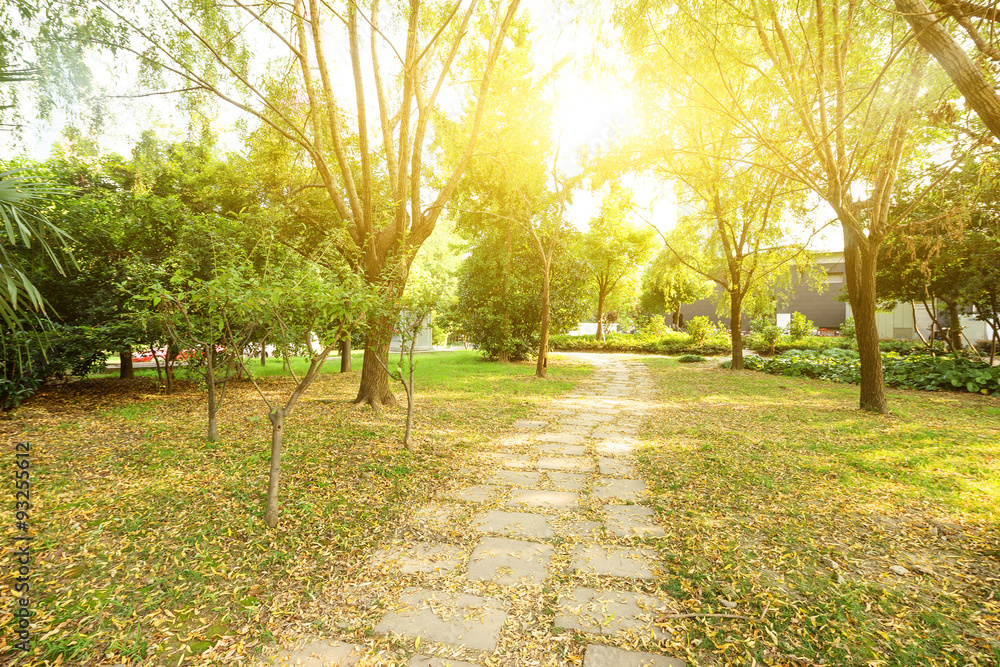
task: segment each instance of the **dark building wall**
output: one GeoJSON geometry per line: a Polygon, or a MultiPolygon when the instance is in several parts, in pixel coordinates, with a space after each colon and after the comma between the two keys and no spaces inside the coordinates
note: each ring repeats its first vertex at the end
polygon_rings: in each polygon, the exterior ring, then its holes
{"type": "MultiPolygon", "coordinates": [[[[833,299],[845,288],[842,254],[828,254],[819,256],[817,264],[826,271],[825,288],[821,293],[808,284],[800,284],[788,302],[777,309],[779,313],[801,312],[819,328],[828,328],[839,329],[846,317],[846,304],[833,299]]],[[[716,286],[713,297],[684,305],[681,310],[686,321],[698,316],[706,316],[720,325],[730,328],[730,317],[718,317],[715,304],[724,291],[721,287],[716,286]]],[[[744,311],[741,329],[746,330],[750,329],[750,319],[744,311]]],[[[668,324],[672,321],[668,312],[665,316],[668,324]]]]}
{"type": "Polygon", "coordinates": [[[807,284],[800,284],[787,304],[778,308],[778,313],[789,313],[800,312],[813,322],[816,327],[823,328],[839,329],[846,318],[847,308],[846,303],[835,300],[842,290],[846,290],[844,267],[842,255],[835,257],[821,256],[817,264],[826,271],[825,288],[820,291],[807,284]]]}

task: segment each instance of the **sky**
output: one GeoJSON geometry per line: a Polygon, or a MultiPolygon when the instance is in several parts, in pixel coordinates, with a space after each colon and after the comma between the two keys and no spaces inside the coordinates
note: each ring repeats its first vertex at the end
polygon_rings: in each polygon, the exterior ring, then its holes
{"type": "MultiPolygon", "coordinates": [[[[586,13],[605,7],[607,3],[556,3],[528,0],[522,3],[522,11],[528,11],[539,35],[533,54],[540,71],[567,55],[572,59],[555,85],[559,118],[553,125],[561,140],[561,170],[570,175],[579,172],[578,153],[582,147],[593,153],[609,148],[619,133],[636,126],[631,114],[632,102],[628,89],[620,80],[607,76],[597,80],[588,75],[588,59],[597,47],[610,50],[603,55],[610,61],[622,62],[626,59],[602,38],[601,32],[607,30],[605,21],[586,13]]],[[[115,121],[104,126],[99,141],[105,150],[127,155],[142,131],[153,128],[165,139],[183,138],[186,119],[177,111],[172,96],[154,96],[140,99],[110,101],[111,116],[115,121]]],[[[651,222],[664,232],[674,225],[679,213],[669,188],[649,176],[627,175],[623,179],[633,190],[640,213],[632,219],[639,226],[651,222]]],[[[25,126],[22,144],[12,133],[0,133],[0,147],[7,155],[23,154],[39,161],[48,157],[64,126],[72,120],[65,112],[57,112],[50,123],[34,122],[25,126]]],[[[101,56],[92,54],[88,61],[99,85],[117,95],[128,93],[135,79],[128,67],[113,68],[101,56]]],[[[599,210],[601,195],[580,187],[575,193],[567,212],[568,221],[583,231],[599,210]]],[[[240,135],[233,127],[241,115],[225,103],[219,107],[216,123],[221,135],[220,145],[227,150],[240,150],[240,135]]],[[[339,87],[353,97],[353,85],[346,67],[339,69],[339,87]]],[[[332,45],[328,57],[347,63],[347,50],[342,41],[332,45]]],[[[813,244],[824,249],[839,249],[839,231],[813,244]]],[[[393,57],[388,48],[384,58],[393,57]]]]}

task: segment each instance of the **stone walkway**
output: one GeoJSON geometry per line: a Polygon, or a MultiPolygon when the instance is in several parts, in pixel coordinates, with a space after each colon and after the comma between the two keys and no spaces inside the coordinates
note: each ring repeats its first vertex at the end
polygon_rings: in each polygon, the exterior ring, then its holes
{"type": "MultiPolygon", "coordinates": [[[[587,355],[597,368],[590,380],[575,391],[555,400],[537,418],[514,423],[515,434],[503,439],[500,451],[484,454],[495,471],[487,482],[456,488],[413,514],[432,536],[450,531],[477,536],[462,546],[445,540],[408,539],[386,546],[376,557],[376,564],[414,582],[393,602],[374,629],[375,633],[411,639],[417,653],[409,659],[408,667],[470,667],[523,664],[509,644],[519,642],[516,627],[542,622],[550,630],[533,641],[531,664],[562,665],[583,648],[583,667],[682,667],[683,661],[657,653],[619,648],[637,644],[659,650],[670,635],[656,620],[656,615],[672,612],[668,599],[658,597],[650,584],[662,566],[653,547],[663,534],[652,509],[645,505],[646,484],[637,477],[631,461],[637,442],[635,436],[647,414],[644,398],[654,391],[650,372],[640,361],[626,357],[587,355]],[[571,637],[579,643],[569,650],[571,637]]],[[[379,664],[378,656],[367,654],[362,648],[336,642],[318,642],[278,655],[271,664],[322,667],[379,664]]]]}

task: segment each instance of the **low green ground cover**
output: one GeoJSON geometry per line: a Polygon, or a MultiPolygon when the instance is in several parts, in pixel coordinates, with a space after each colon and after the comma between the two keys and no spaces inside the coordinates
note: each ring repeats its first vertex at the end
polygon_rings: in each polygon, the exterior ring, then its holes
{"type": "MultiPolygon", "coordinates": [[[[545,382],[534,379],[534,364],[493,364],[472,351],[421,354],[416,373],[415,456],[401,448],[405,406],[375,413],[351,405],[360,372],[322,374],[288,420],[280,492],[283,513],[277,530],[267,530],[262,519],[267,483],[270,425],[265,408],[248,381],[232,383],[220,417],[221,443],[205,441],[204,396],[193,383],[166,397],[149,377],[125,382],[106,377],[46,389],[0,421],[4,441],[32,443],[32,590],[34,652],[25,655],[13,649],[14,633],[0,632],[0,660],[5,665],[221,665],[254,664],[260,648],[310,634],[365,639],[381,612],[342,578],[361,575],[374,550],[400,524],[400,518],[450,482],[475,448],[590,374],[591,365],[553,356],[545,382]],[[355,625],[329,628],[331,606],[355,625]]],[[[278,375],[258,379],[265,393],[288,392],[291,378],[278,375]]],[[[0,579],[0,599],[14,600],[11,577],[0,579]]],[[[0,609],[0,627],[9,628],[13,605],[0,609]]],[[[4,538],[15,535],[12,522],[6,523],[4,538]]],[[[282,364],[269,361],[265,369],[280,369],[282,364]]]]}
{"type": "MultiPolygon", "coordinates": [[[[883,353],[883,366],[885,381],[888,386],[929,391],[946,390],[988,394],[1000,396],[1000,368],[964,357],[934,355],[924,352],[915,352],[905,356],[893,352],[883,353]]],[[[860,364],[857,351],[834,349],[820,351],[808,350],[792,350],[769,359],[748,355],[744,360],[746,368],[784,376],[803,376],[832,380],[837,382],[858,383],[860,379],[860,364]]]]}
{"type": "Polygon", "coordinates": [[[639,466],[649,481],[660,522],[667,530],[663,543],[665,588],[688,618],[668,618],[663,625],[674,634],[673,646],[688,651],[688,664],[721,665],[982,666],[1000,664],[1000,406],[995,398],[972,394],[889,391],[890,417],[858,412],[856,387],[726,369],[652,358],[647,363],[658,380],[659,392],[650,397],[651,420],[639,466]]]}

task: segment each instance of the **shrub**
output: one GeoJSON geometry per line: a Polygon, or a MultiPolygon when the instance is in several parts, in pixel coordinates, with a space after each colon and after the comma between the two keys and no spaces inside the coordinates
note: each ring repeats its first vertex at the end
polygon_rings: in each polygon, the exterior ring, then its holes
{"type": "Polygon", "coordinates": [[[686,331],[694,344],[699,345],[703,343],[710,337],[718,333],[718,327],[711,322],[708,317],[703,316],[699,316],[693,318],[686,323],[686,331]]]}
{"type": "Polygon", "coordinates": [[[703,362],[707,361],[705,357],[697,355],[686,354],[679,357],[677,361],[683,363],[688,363],[703,362]]]}
{"type": "Polygon", "coordinates": [[[83,377],[103,366],[105,360],[104,345],[104,330],[93,327],[64,327],[52,324],[50,329],[42,331],[19,330],[15,331],[4,331],[0,348],[0,411],[10,410],[35,394],[46,380],[74,376],[83,377]]]}
{"type": "Polygon", "coordinates": [[[814,323],[807,319],[805,315],[799,312],[793,312],[788,328],[788,334],[794,340],[800,340],[812,333],[815,328],[814,323]]]}
{"type": "Polygon", "coordinates": [[[665,336],[668,332],[663,315],[653,315],[640,324],[640,332],[645,335],[650,337],[659,338],[665,336]]]}
{"type": "Polygon", "coordinates": [[[841,336],[848,340],[856,340],[856,330],[853,316],[845,319],[840,328],[840,332],[841,336]]]}
{"type": "Polygon", "coordinates": [[[774,354],[775,350],[775,346],[781,337],[781,329],[767,318],[760,317],[753,320],[751,324],[751,333],[748,338],[749,346],[756,351],[774,354]]]}
{"type": "Polygon", "coordinates": [[[689,335],[672,332],[660,338],[639,334],[618,334],[604,341],[597,341],[591,336],[578,336],[558,335],[550,338],[550,346],[553,351],[582,351],[627,352],[668,355],[672,356],[686,354],[715,355],[730,354],[731,346],[728,337],[721,335],[712,336],[700,345],[694,345],[689,335]]]}

